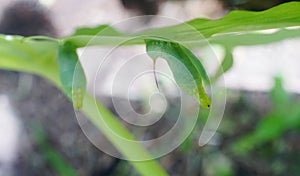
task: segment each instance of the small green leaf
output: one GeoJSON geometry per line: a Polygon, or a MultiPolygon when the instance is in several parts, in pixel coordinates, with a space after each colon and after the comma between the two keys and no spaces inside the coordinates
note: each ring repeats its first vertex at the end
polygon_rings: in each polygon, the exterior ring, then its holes
{"type": "Polygon", "coordinates": [[[287,92],[285,90],[283,86],[283,81],[281,77],[275,77],[274,80],[274,86],[270,93],[270,97],[276,108],[280,108],[287,105],[289,101],[289,97],[287,92]]]}
{"type": "Polygon", "coordinates": [[[221,65],[216,72],[212,79],[213,81],[213,82],[217,80],[220,76],[231,68],[233,64],[233,57],[231,49],[227,48],[226,47],[224,53],[225,51],[224,59],[222,61],[221,65]]]}
{"type": "Polygon", "coordinates": [[[72,100],[74,108],[76,109],[80,109],[82,107],[84,95],[85,95],[86,87],[86,80],[84,72],[82,67],[79,61],[78,56],[76,52],[76,48],[72,45],[69,43],[67,43],[58,47],[57,59],[59,68],[60,79],[64,90],[68,97],[72,100]]]}

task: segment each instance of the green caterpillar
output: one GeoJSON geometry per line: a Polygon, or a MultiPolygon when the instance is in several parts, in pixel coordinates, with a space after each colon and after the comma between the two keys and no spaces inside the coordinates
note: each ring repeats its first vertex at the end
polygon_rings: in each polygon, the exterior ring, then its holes
{"type": "Polygon", "coordinates": [[[72,100],[74,108],[78,109],[82,108],[83,103],[83,99],[86,91],[86,78],[81,64],[79,61],[78,56],[76,52],[76,47],[69,43],[65,43],[64,45],[60,45],[58,49],[57,55],[57,59],[59,71],[60,80],[62,84],[63,89],[68,97],[72,100]]]}
{"type": "Polygon", "coordinates": [[[148,55],[154,60],[154,65],[157,58],[160,57],[166,60],[171,69],[174,76],[175,80],[180,87],[188,94],[192,96],[193,98],[197,100],[201,107],[206,108],[210,108],[211,104],[210,98],[208,96],[203,86],[202,81],[209,83],[209,79],[205,70],[203,66],[196,56],[190,51],[186,48],[178,43],[166,41],[158,40],[145,40],[146,44],[146,50],[148,55]],[[187,69],[189,73],[184,72],[183,69],[187,69]]]}

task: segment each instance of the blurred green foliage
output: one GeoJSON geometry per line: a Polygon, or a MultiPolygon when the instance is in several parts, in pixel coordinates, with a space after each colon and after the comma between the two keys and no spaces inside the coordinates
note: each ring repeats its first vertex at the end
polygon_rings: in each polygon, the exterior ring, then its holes
{"type": "Polygon", "coordinates": [[[77,176],[76,172],[71,166],[63,157],[49,142],[43,129],[41,125],[39,125],[34,127],[31,133],[32,133],[33,139],[38,148],[51,168],[55,171],[58,176],[77,176]]]}
{"type": "Polygon", "coordinates": [[[300,169],[298,166],[300,163],[300,140],[299,136],[300,118],[300,96],[287,92],[284,88],[284,80],[280,77],[274,77],[274,87],[268,92],[260,92],[260,93],[240,91],[230,91],[228,96],[234,98],[229,98],[228,103],[228,107],[219,129],[211,143],[200,148],[197,143],[199,135],[206,120],[207,115],[207,111],[202,111],[199,116],[198,122],[194,131],[185,141],[178,150],[186,157],[187,163],[187,174],[190,167],[194,171],[198,169],[199,173],[189,173],[193,175],[218,176],[222,175],[226,176],[233,175],[241,176],[248,175],[298,175],[300,169]],[[199,156],[199,159],[196,164],[194,162],[199,156]],[[254,102],[250,102],[251,95],[254,102]],[[257,108],[263,106],[261,111],[257,108]]]}
{"type": "Polygon", "coordinates": [[[270,111],[266,115],[265,114],[257,124],[254,131],[242,137],[232,144],[232,148],[233,152],[241,155],[246,154],[256,147],[272,140],[275,140],[285,133],[285,131],[290,130],[296,129],[300,127],[300,102],[296,102],[292,101],[288,94],[283,87],[282,78],[276,76],[275,83],[273,88],[270,92],[270,99],[272,102],[272,107],[270,111]]]}

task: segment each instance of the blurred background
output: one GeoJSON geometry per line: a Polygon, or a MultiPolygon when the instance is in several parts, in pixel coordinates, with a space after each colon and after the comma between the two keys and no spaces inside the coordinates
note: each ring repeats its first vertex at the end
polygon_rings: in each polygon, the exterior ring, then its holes
{"type": "MultiPolygon", "coordinates": [[[[300,52],[299,47],[300,39],[298,38],[265,45],[237,48],[233,51],[234,65],[224,76],[225,82],[228,89],[227,102],[224,116],[216,134],[210,143],[202,147],[198,146],[198,138],[205,122],[208,111],[202,111],[194,131],[180,147],[167,155],[157,159],[171,176],[190,175],[218,176],[287,175],[299,175],[300,169],[300,138],[299,134],[300,120],[300,79],[299,60],[300,52]]],[[[97,149],[87,138],[82,131],[77,121],[72,105],[62,93],[47,81],[38,76],[10,71],[0,70],[0,176],[39,176],[68,175],[91,176],[139,175],[128,162],[110,156],[97,149]]],[[[266,1],[252,0],[115,0],[108,1],[102,0],[81,1],[77,0],[34,0],[30,1],[12,0],[0,0],[0,33],[25,36],[38,35],[44,35],[54,37],[61,37],[72,34],[79,27],[92,27],[102,24],[114,24],[131,17],[142,15],[160,15],[176,19],[180,22],[197,18],[219,19],[231,10],[238,9],[259,11],[264,10],[288,1],[284,0],[270,0],[266,1]]],[[[96,93],[100,101],[117,116],[119,115],[113,105],[111,95],[108,91],[111,85],[111,75],[118,69],[118,65],[131,55],[144,49],[144,46],[133,46],[118,50],[114,55],[116,61],[104,68],[104,76],[97,79],[95,84],[100,87],[96,93]]],[[[137,137],[145,139],[156,137],[166,132],[176,121],[174,117],[180,106],[176,92],[167,97],[168,105],[161,121],[147,129],[141,128],[136,129],[129,127],[134,134],[144,135],[137,137]]],[[[80,57],[90,83],[96,77],[98,63],[97,58],[90,56],[100,52],[104,53],[112,48],[106,47],[94,47],[78,51],[78,53],[89,50],[93,53],[80,57]]],[[[150,94],[144,89],[135,91],[130,103],[137,112],[147,112],[148,106],[145,99],[150,94]]],[[[155,16],[149,16],[131,26],[123,26],[122,31],[134,31],[138,28],[147,28],[153,26],[158,22],[155,16]]],[[[136,62],[132,64],[130,68],[138,67],[148,69],[153,68],[150,61],[144,63],[136,62]]],[[[144,82],[145,87],[155,87],[155,82],[150,78],[144,82]]],[[[212,46],[217,56],[222,56],[222,51],[216,46],[212,46]]],[[[120,91],[115,98],[121,101],[126,97],[120,91]]]]}

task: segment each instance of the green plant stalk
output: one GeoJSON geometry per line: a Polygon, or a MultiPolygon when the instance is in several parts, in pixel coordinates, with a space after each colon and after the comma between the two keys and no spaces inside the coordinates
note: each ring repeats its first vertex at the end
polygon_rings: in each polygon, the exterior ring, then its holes
{"type": "MultiPolygon", "coordinates": [[[[83,107],[82,110],[92,123],[110,140],[118,150],[119,152],[123,154],[126,159],[139,158],[137,157],[146,158],[152,158],[139,143],[135,142],[136,140],[132,134],[114,117],[110,111],[105,108],[102,104],[96,101],[91,95],[87,94],[84,99],[83,107]],[[128,143],[124,143],[123,139],[124,141],[129,140],[134,142],[128,143]],[[123,140],[118,139],[115,135],[120,136],[123,140]],[[110,128],[114,130],[112,132],[110,128]]],[[[169,175],[153,160],[146,161],[130,161],[137,170],[143,175],[154,175],[160,176],[169,175]]]]}

